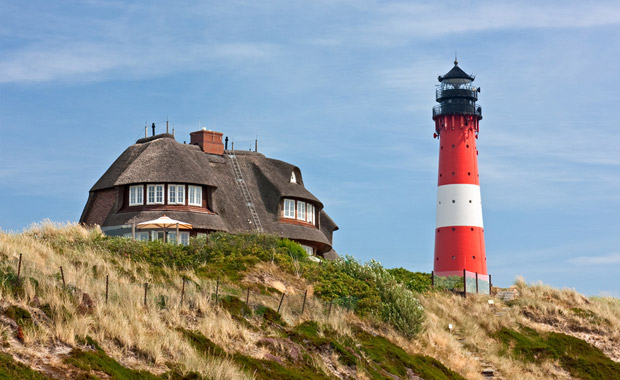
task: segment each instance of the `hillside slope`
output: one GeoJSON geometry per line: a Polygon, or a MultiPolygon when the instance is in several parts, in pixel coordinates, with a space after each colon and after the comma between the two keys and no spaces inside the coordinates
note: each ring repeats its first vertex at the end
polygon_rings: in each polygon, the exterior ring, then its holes
{"type": "Polygon", "coordinates": [[[329,263],[317,263],[309,260],[297,244],[270,236],[213,234],[184,247],[107,238],[98,230],[88,230],[79,226],[44,223],[20,234],[0,233],[0,379],[472,379],[482,379],[484,374],[505,379],[620,379],[620,302],[613,298],[585,297],[571,290],[558,290],[542,285],[527,285],[519,279],[513,289],[519,296],[508,302],[487,296],[461,297],[447,292],[430,290],[428,276],[403,270],[386,270],[375,262],[362,265],[351,258],[329,263]]]}

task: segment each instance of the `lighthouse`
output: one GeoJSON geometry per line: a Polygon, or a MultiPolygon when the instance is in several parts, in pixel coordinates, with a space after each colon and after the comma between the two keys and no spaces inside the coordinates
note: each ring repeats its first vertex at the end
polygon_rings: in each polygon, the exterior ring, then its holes
{"type": "Polygon", "coordinates": [[[477,159],[478,153],[476,142],[479,132],[479,123],[482,118],[481,108],[476,103],[481,89],[473,86],[474,76],[466,74],[458,65],[458,61],[454,60],[454,66],[447,74],[438,77],[439,84],[436,90],[436,100],[439,104],[433,107],[433,119],[435,123],[435,137],[439,139],[439,157],[434,262],[434,272],[438,275],[461,274],[465,271],[487,276],[487,270],[478,166],[477,159]]]}

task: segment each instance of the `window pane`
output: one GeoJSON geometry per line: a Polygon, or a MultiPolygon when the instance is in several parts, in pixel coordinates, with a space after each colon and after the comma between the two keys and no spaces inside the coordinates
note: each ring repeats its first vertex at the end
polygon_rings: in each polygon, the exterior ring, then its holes
{"type": "Polygon", "coordinates": [[[284,217],[287,218],[295,218],[295,201],[290,199],[285,199],[284,202],[284,217]]]}
{"type": "Polygon", "coordinates": [[[177,202],[176,199],[176,186],[174,185],[169,185],[169,190],[168,203],[170,204],[174,204],[177,202]]]}
{"type": "Polygon", "coordinates": [[[149,185],[148,188],[148,203],[155,203],[155,186],[153,185],[149,185]]]}
{"type": "Polygon", "coordinates": [[[190,244],[189,243],[189,232],[181,232],[180,235],[180,240],[181,244],[186,245],[190,244]]]}
{"type": "Polygon", "coordinates": [[[184,189],[185,189],[184,185],[178,185],[177,188],[177,203],[181,204],[185,204],[185,198],[184,189]]]}
{"type": "Polygon", "coordinates": [[[156,199],[157,203],[163,203],[163,185],[157,185],[156,188],[156,199]]]}
{"type": "Polygon", "coordinates": [[[129,204],[132,205],[136,204],[136,188],[134,187],[130,187],[130,200],[129,204]]]}
{"type": "Polygon", "coordinates": [[[137,188],[136,186],[137,196],[137,204],[142,205],[143,203],[143,186],[138,186],[137,188]]]}
{"type": "Polygon", "coordinates": [[[306,203],[301,201],[297,201],[297,219],[300,220],[305,220],[305,207],[306,203]]]}

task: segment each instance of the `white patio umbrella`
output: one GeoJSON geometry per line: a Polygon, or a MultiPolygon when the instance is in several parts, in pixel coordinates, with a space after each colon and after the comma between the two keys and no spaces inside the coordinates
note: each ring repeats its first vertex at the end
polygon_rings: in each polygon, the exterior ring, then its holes
{"type": "Polygon", "coordinates": [[[181,229],[192,229],[192,225],[188,223],[176,220],[170,218],[165,215],[157,219],[149,221],[138,223],[137,226],[138,229],[164,229],[164,242],[166,242],[166,230],[172,227],[176,228],[177,232],[177,242],[179,237],[178,230],[181,229]]]}

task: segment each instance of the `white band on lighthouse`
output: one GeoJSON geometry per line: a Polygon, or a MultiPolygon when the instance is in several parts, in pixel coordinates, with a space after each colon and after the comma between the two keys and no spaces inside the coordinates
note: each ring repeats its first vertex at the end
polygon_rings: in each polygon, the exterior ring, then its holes
{"type": "Polygon", "coordinates": [[[438,187],[438,195],[436,219],[436,227],[460,226],[483,227],[480,187],[478,185],[466,184],[451,184],[449,185],[443,185],[438,187]]]}

